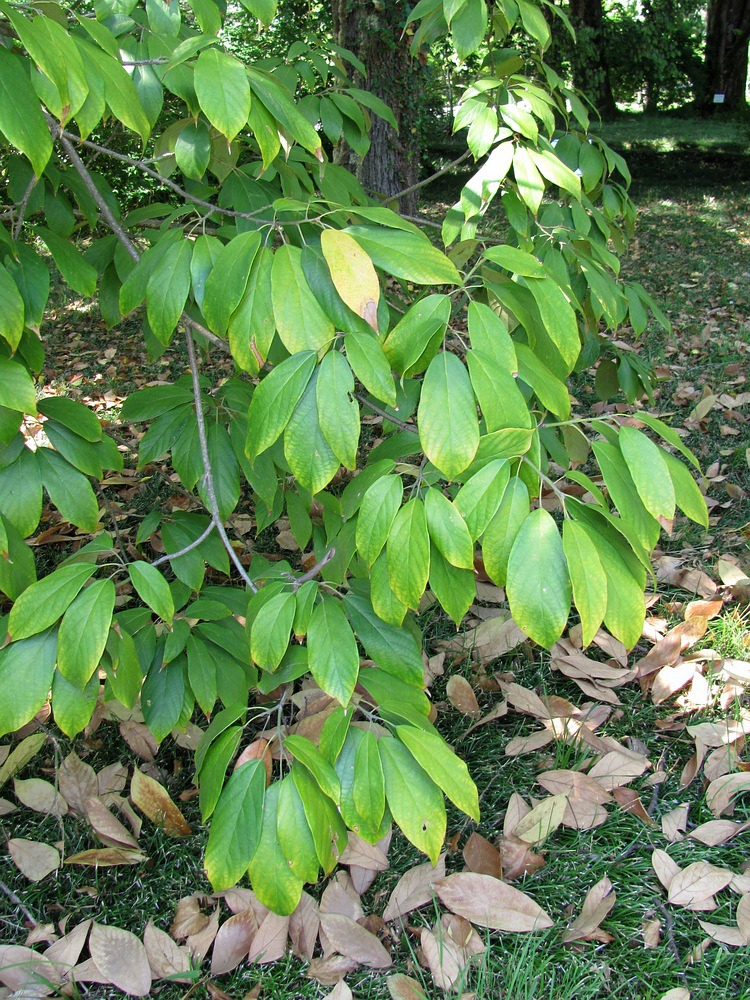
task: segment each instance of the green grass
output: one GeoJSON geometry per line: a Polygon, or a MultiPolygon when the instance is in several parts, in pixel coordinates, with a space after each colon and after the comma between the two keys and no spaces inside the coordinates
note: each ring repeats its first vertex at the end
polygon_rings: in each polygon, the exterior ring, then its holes
{"type": "Polygon", "coordinates": [[[704,118],[687,118],[672,112],[652,115],[638,114],[620,114],[615,118],[592,126],[592,130],[601,136],[609,144],[628,151],[645,148],[660,153],[701,150],[709,152],[730,151],[742,154],[747,152],[750,144],[750,126],[747,121],[719,114],[704,118]]]}

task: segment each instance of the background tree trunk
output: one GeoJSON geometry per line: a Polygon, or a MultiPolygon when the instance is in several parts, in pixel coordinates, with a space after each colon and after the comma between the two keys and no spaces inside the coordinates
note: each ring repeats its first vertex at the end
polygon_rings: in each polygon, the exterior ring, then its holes
{"type": "Polygon", "coordinates": [[[573,49],[571,61],[575,84],[592,102],[603,117],[611,117],[617,110],[612,90],[604,45],[604,17],[602,0],[570,0],[569,7],[570,17],[577,34],[577,43],[573,49]]]}
{"type": "Polygon", "coordinates": [[[745,95],[748,72],[748,44],[750,40],[750,0],[712,0],[708,9],[704,70],[705,74],[704,94],[701,102],[704,110],[710,111],[716,108],[732,111],[743,109],[746,103],[745,95]],[[714,94],[725,94],[724,104],[713,105],[714,94]]]}
{"type": "MultiPolygon", "coordinates": [[[[417,129],[422,70],[420,63],[408,54],[409,37],[402,34],[408,11],[407,4],[399,0],[387,0],[381,3],[363,4],[355,0],[333,0],[332,7],[335,41],[352,52],[363,62],[367,72],[367,80],[353,79],[356,86],[364,86],[391,107],[399,127],[397,134],[391,126],[376,115],[372,115],[371,144],[368,154],[362,160],[343,142],[337,151],[336,161],[354,172],[366,190],[376,195],[388,197],[417,182],[419,171],[419,141],[417,129]]],[[[406,214],[416,214],[418,197],[413,193],[400,199],[399,209],[406,214]]]]}

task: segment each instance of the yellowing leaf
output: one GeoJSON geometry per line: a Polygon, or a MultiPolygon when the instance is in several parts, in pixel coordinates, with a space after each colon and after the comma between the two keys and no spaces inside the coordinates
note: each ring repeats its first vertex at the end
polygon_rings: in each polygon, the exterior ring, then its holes
{"type": "Polygon", "coordinates": [[[333,283],[342,300],[354,312],[367,321],[377,334],[377,308],[380,295],[380,287],[376,271],[369,256],[352,237],[342,231],[328,228],[321,233],[321,248],[330,270],[333,283]]]}

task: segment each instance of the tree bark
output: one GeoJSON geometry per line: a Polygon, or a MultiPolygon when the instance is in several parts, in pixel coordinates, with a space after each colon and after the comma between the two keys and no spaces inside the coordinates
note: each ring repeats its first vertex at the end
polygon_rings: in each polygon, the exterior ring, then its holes
{"type": "MultiPolygon", "coordinates": [[[[354,172],[366,190],[378,196],[387,198],[417,182],[419,171],[419,140],[416,126],[420,100],[422,67],[408,52],[409,38],[402,33],[410,7],[402,0],[385,0],[366,4],[353,0],[332,0],[334,35],[337,43],[353,52],[365,66],[368,75],[365,80],[355,72],[353,82],[358,86],[364,87],[387,103],[393,112],[399,127],[397,132],[380,117],[373,115],[370,136],[370,149],[364,158],[358,157],[346,143],[341,143],[336,153],[336,161],[354,172]]],[[[400,199],[399,209],[406,214],[415,214],[417,209],[417,194],[413,193],[400,199]]]]}
{"type": "Polygon", "coordinates": [[[577,43],[574,48],[571,61],[575,85],[587,95],[603,117],[610,117],[617,111],[610,80],[609,69],[604,48],[604,16],[602,0],[570,0],[569,7],[570,17],[577,34],[577,43]]]}
{"type": "Polygon", "coordinates": [[[748,72],[748,45],[750,41],[750,0],[711,0],[708,10],[704,67],[705,77],[704,92],[701,103],[706,112],[718,108],[730,111],[741,110],[746,104],[745,96],[748,72]],[[724,104],[714,104],[714,94],[724,94],[724,104]]]}

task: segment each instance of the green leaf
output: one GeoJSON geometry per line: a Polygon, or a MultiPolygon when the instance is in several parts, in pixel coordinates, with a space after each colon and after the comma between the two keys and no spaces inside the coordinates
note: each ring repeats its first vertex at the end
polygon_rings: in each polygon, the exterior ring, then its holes
{"type": "Polygon", "coordinates": [[[329,268],[333,283],[341,299],[352,311],[369,322],[377,333],[377,308],[380,295],[379,281],[371,260],[350,235],[342,231],[329,228],[321,232],[321,249],[329,268]]]}
{"type": "Polygon", "coordinates": [[[271,274],[273,307],[275,322],[280,338],[291,354],[306,350],[317,351],[331,343],[335,332],[334,325],[318,303],[307,282],[302,265],[302,250],[286,243],[275,252],[271,274]]]}
{"type": "Polygon", "coordinates": [[[57,421],[88,441],[94,443],[102,439],[102,431],[100,422],[95,413],[86,405],[62,396],[50,396],[39,401],[38,408],[40,413],[57,421]]]}
{"type": "Polygon", "coordinates": [[[207,717],[214,709],[217,696],[217,665],[208,648],[208,644],[204,642],[197,636],[191,635],[186,642],[188,670],[188,679],[197,704],[207,717]]]}
{"type": "Polygon", "coordinates": [[[607,607],[607,578],[595,545],[581,524],[573,519],[568,518],[564,521],[562,533],[563,546],[572,585],[573,600],[581,618],[582,640],[584,646],[588,646],[597,632],[605,616],[607,607]]]}
{"type": "Polygon", "coordinates": [[[248,65],[247,70],[253,92],[270,114],[293,138],[322,162],[323,158],[320,136],[316,130],[298,109],[289,91],[276,76],[253,65],[248,65]]]}
{"type": "MultiPolygon", "coordinates": [[[[185,706],[186,696],[186,663],[183,655],[166,665],[161,664],[161,658],[158,654],[152,663],[142,687],[141,696],[141,705],[145,723],[159,743],[179,724],[185,706]]],[[[192,694],[187,692],[190,698],[189,707],[191,716],[193,708],[192,694]]]]}
{"type": "Polygon", "coordinates": [[[374,563],[386,543],[389,531],[403,498],[403,482],[399,476],[386,475],[375,481],[365,493],[362,499],[357,520],[356,541],[358,551],[369,567],[374,563]]]}
{"type": "Polygon", "coordinates": [[[364,386],[375,398],[392,406],[396,406],[396,389],[390,365],[381,345],[375,338],[369,335],[357,332],[346,335],[345,342],[347,358],[355,375],[364,386]]]}
{"type": "Polygon", "coordinates": [[[24,367],[16,362],[0,356],[0,404],[14,410],[29,414],[36,415],[36,395],[33,381],[24,367]]]}
{"type": "Polygon", "coordinates": [[[58,669],[66,680],[81,690],[85,687],[98,666],[107,643],[115,601],[115,587],[111,580],[98,580],[85,589],[70,605],[63,616],[58,635],[58,669]]]}
{"type": "Polygon", "coordinates": [[[205,823],[213,813],[218,802],[228,767],[235,754],[243,733],[242,726],[231,726],[220,733],[210,745],[203,760],[199,778],[199,803],[202,819],[205,823]]]}
{"type": "Polygon", "coordinates": [[[380,619],[374,611],[371,602],[363,595],[350,592],[344,598],[344,608],[357,637],[364,647],[367,654],[382,670],[410,684],[416,685],[421,690],[424,685],[424,668],[421,656],[421,648],[414,635],[409,629],[396,627],[380,619]]]}
{"type": "Polygon", "coordinates": [[[271,274],[273,262],[273,255],[270,249],[262,247],[258,252],[254,261],[243,297],[229,320],[228,332],[230,347],[234,358],[244,370],[256,373],[258,369],[258,354],[263,360],[267,357],[275,331],[271,290],[271,274]]]}
{"type": "Polygon", "coordinates": [[[316,392],[318,373],[317,370],[305,389],[299,402],[286,427],[284,435],[284,454],[290,468],[300,485],[314,495],[324,488],[333,478],[339,468],[339,462],[324,436],[320,426],[316,392]]]}
{"type": "Polygon", "coordinates": [[[685,465],[673,456],[662,450],[661,454],[665,462],[674,487],[677,505],[687,517],[707,529],[709,525],[708,518],[708,512],[705,499],[690,471],[685,465]]]}
{"type": "Polygon", "coordinates": [[[388,573],[386,553],[382,552],[370,569],[370,595],[374,612],[379,618],[397,628],[401,627],[408,609],[407,605],[396,596],[391,587],[388,573]]]}
{"type": "Polygon", "coordinates": [[[609,631],[630,650],[641,637],[646,611],[642,588],[619,553],[601,534],[587,524],[583,525],[596,549],[607,578],[607,607],[604,622],[609,631]]]}
{"type": "Polygon", "coordinates": [[[316,606],[311,617],[308,630],[307,643],[310,670],[318,686],[330,696],[339,701],[344,707],[348,705],[356,685],[359,668],[359,655],[355,637],[338,601],[331,597],[323,597],[321,603],[316,606]]]}
{"type": "Polygon", "coordinates": [[[468,528],[459,511],[438,489],[430,488],[425,492],[424,503],[428,529],[431,539],[447,561],[455,567],[473,571],[474,559],[474,548],[468,528]]]}
{"type": "MultiPolygon", "coordinates": [[[[299,903],[304,883],[292,869],[280,846],[278,834],[278,812],[281,783],[272,784],[266,794],[259,841],[248,867],[248,873],[253,890],[261,904],[280,915],[290,915],[299,903]]],[[[238,881],[236,876],[228,885],[238,881]]],[[[255,827],[251,832],[255,838],[255,827]]]]}
{"type": "Polygon", "coordinates": [[[15,352],[23,335],[24,323],[24,302],[18,290],[17,285],[4,266],[0,263],[0,334],[15,352]]]}
{"type": "Polygon", "coordinates": [[[408,749],[414,758],[451,801],[464,813],[479,823],[480,815],[477,789],[469,774],[467,766],[447,745],[442,738],[419,728],[408,726],[398,726],[395,731],[398,738],[408,749]]]}
{"type": "Polygon", "coordinates": [[[378,750],[378,742],[370,731],[364,731],[355,753],[352,795],[356,810],[369,826],[378,829],[385,813],[385,783],[382,764],[378,750]]]}
{"type": "MultiPolygon", "coordinates": [[[[483,303],[471,302],[468,311],[468,327],[472,347],[492,357],[508,375],[514,375],[519,370],[514,343],[505,324],[491,308],[483,303]]],[[[510,247],[497,247],[492,250],[512,251],[517,254],[522,252],[510,247]]],[[[529,258],[535,262],[537,258],[529,258]]],[[[524,258],[530,255],[523,254],[524,258]]]]}
{"type": "Polygon", "coordinates": [[[480,351],[472,349],[466,353],[472,388],[481,409],[486,429],[490,433],[500,430],[514,428],[531,429],[534,425],[533,417],[515,379],[510,375],[490,356],[480,351]]]}
{"type": "Polygon", "coordinates": [[[240,234],[223,247],[214,265],[205,282],[203,302],[201,307],[208,326],[214,332],[221,336],[225,335],[232,315],[239,305],[245,292],[255,257],[260,246],[261,238],[259,232],[248,232],[240,234]]]}
{"type": "Polygon", "coordinates": [[[669,521],[674,517],[675,507],[675,491],[661,449],[644,434],[633,427],[623,426],[619,430],[618,443],[638,493],[646,509],[657,519],[661,517],[669,521]]]}
{"type": "Polygon", "coordinates": [[[128,572],[132,583],[136,591],[145,604],[152,609],[157,616],[171,626],[174,614],[174,604],[171,591],[167,582],[158,569],[143,561],[139,561],[128,565],[128,572]]]}
{"type": "Polygon", "coordinates": [[[312,833],[317,855],[325,874],[330,873],[335,866],[338,857],[346,845],[347,835],[345,824],[334,803],[324,795],[308,770],[302,766],[292,767],[291,775],[304,806],[307,821],[312,833]]]}
{"type": "Polygon", "coordinates": [[[274,596],[263,605],[252,623],[251,632],[251,647],[253,660],[262,669],[272,671],[278,667],[288,647],[295,614],[295,598],[292,593],[284,592],[274,596]]]}
{"type": "Polygon", "coordinates": [[[41,177],[52,153],[51,137],[23,61],[2,47],[0,51],[0,129],[10,144],[27,156],[37,177],[41,177]]]}
{"type": "Polygon", "coordinates": [[[469,608],[476,598],[476,584],[473,570],[457,568],[449,563],[434,544],[431,549],[429,582],[430,588],[440,604],[452,620],[459,626],[469,608]]]}
{"type": "Polygon", "coordinates": [[[567,622],[571,605],[571,585],[560,535],[553,517],[542,507],[531,512],[520,526],[509,556],[506,591],[513,620],[535,641],[548,648],[559,638],[567,622]]]}
{"type": "Polygon", "coordinates": [[[566,385],[552,373],[543,362],[539,360],[533,352],[526,344],[516,343],[519,372],[519,378],[533,390],[541,404],[563,420],[570,418],[570,396],[566,385]]]}
{"type": "Polygon", "coordinates": [[[42,227],[37,227],[35,231],[41,238],[47,246],[54,259],[57,266],[66,282],[73,290],[86,297],[91,297],[96,293],[97,273],[96,268],[91,265],[69,240],[63,238],[42,227]]]}
{"type": "Polygon", "coordinates": [[[278,0],[241,0],[243,6],[266,27],[270,24],[275,16],[278,4],[278,0]]]}
{"type": "Polygon", "coordinates": [[[55,724],[65,735],[72,739],[86,728],[96,707],[100,686],[99,676],[94,673],[83,690],[70,682],[58,670],[53,674],[51,696],[55,724]]]}
{"type": "Polygon", "coordinates": [[[63,517],[86,532],[94,532],[98,524],[98,502],[88,479],[61,456],[48,448],[38,448],[37,455],[41,479],[51,501],[63,517]]]}
{"type": "Polygon", "coordinates": [[[199,103],[211,124],[231,142],[247,122],[251,103],[251,91],[245,67],[238,59],[213,47],[201,51],[195,65],[194,84],[199,103]]]}
{"type": "Polygon", "coordinates": [[[352,470],[356,468],[357,452],[360,433],[360,413],[358,403],[350,397],[355,388],[353,375],[348,363],[341,353],[335,350],[329,352],[320,364],[316,386],[316,398],[319,423],[323,434],[337,460],[347,469],[352,470]]]}
{"type": "Polygon", "coordinates": [[[509,480],[510,466],[506,459],[498,459],[490,462],[465,482],[456,496],[454,504],[465,521],[471,537],[474,542],[482,535],[497,511],[509,480]]]}
{"type": "Polygon", "coordinates": [[[192,252],[192,243],[185,239],[170,246],[153,270],[148,280],[146,291],[147,316],[153,333],[162,344],[168,345],[185,306],[191,285],[190,263],[192,252]]]}
{"type": "Polygon", "coordinates": [[[465,60],[478,49],[484,39],[487,28],[488,19],[487,6],[484,0],[467,0],[466,4],[454,15],[451,21],[451,35],[454,47],[460,60],[465,60]]]}
{"type": "Polygon", "coordinates": [[[249,411],[246,453],[251,461],[272,445],[285,429],[294,410],[312,375],[315,365],[315,352],[301,352],[286,359],[278,365],[262,380],[253,393],[249,411]]]}
{"type": "Polygon", "coordinates": [[[333,767],[323,756],[313,742],[305,737],[293,734],[285,738],[284,746],[300,764],[308,770],[323,793],[337,805],[340,800],[340,785],[338,777],[333,767]]]}
{"type": "Polygon", "coordinates": [[[117,653],[113,657],[113,668],[108,674],[109,683],[115,698],[127,708],[132,708],[136,702],[141,691],[143,676],[135,643],[131,635],[124,629],[120,629],[120,633],[112,632],[108,647],[112,653],[114,648],[117,653]]]}
{"type": "Polygon", "coordinates": [[[151,127],[142,106],[134,83],[123,66],[97,47],[81,39],[75,39],[84,59],[84,65],[88,62],[93,63],[93,69],[103,85],[104,97],[114,116],[128,128],[140,135],[144,144],[150,133],[151,127]]]}
{"type": "Polygon", "coordinates": [[[0,515],[0,523],[7,540],[7,558],[0,556],[0,591],[12,600],[16,600],[24,590],[36,581],[36,572],[34,556],[32,550],[23,540],[11,522],[0,515]]]}
{"type": "Polygon", "coordinates": [[[301,881],[315,883],[318,879],[320,865],[312,832],[306,816],[305,807],[294,780],[291,775],[287,775],[279,784],[277,819],[277,834],[280,847],[292,873],[301,881]]]}
{"type": "Polygon", "coordinates": [[[22,447],[20,455],[5,468],[0,471],[0,510],[22,537],[27,537],[34,532],[40,520],[42,505],[41,477],[38,453],[22,447]]]}
{"type": "Polygon", "coordinates": [[[596,441],[592,447],[610,496],[621,516],[622,521],[629,526],[644,549],[650,551],[655,545],[660,533],[659,523],[646,509],[632,478],[629,467],[618,447],[608,442],[596,441]]]}
{"type": "Polygon", "coordinates": [[[418,413],[419,435],[423,450],[433,464],[449,479],[453,479],[471,464],[479,444],[479,428],[475,403],[468,374],[463,364],[455,355],[443,351],[435,357],[428,367],[423,384],[418,413]]]}
{"type": "Polygon", "coordinates": [[[526,280],[526,285],[534,296],[544,327],[566,365],[568,371],[572,371],[581,349],[581,345],[576,314],[568,299],[556,281],[551,278],[546,277],[538,279],[530,278],[526,280]]]}
{"type": "Polygon", "coordinates": [[[260,841],[263,818],[266,780],[264,763],[259,760],[252,760],[240,766],[231,776],[222,792],[214,811],[204,858],[204,866],[213,890],[218,891],[233,887],[244,873],[255,853],[260,841]]]}
{"type": "MultiPolygon", "coordinates": [[[[207,429],[207,441],[210,464],[213,471],[215,493],[220,516],[223,521],[228,519],[236,507],[240,496],[240,483],[239,466],[226,427],[222,424],[211,422],[207,429]]],[[[204,482],[200,481],[198,491],[205,505],[209,506],[208,495],[204,482]]]]}
{"type": "Polygon", "coordinates": [[[386,554],[387,558],[388,580],[395,595],[408,607],[417,608],[427,583],[429,574],[430,544],[424,505],[418,498],[414,498],[401,507],[393,521],[388,536],[386,554]]]}
{"type": "Polygon", "coordinates": [[[353,715],[352,707],[346,709],[342,706],[337,706],[326,720],[322,728],[319,740],[319,747],[320,751],[329,763],[335,764],[342,747],[346,738],[353,715]]]}
{"type": "Polygon", "coordinates": [[[387,802],[395,821],[409,841],[428,855],[432,863],[436,864],[444,841],[447,821],[443,794],[402,743],[391,737],[383,736],[377,743],[383,767],[387,802]]]}
{"type": "Polygon", "coordinates": [[[454,264],[422,234],[389,228],[359,225],[350,227],[344,231],[354,238],[376,266],[381,268],[395,277],[411,281],[419,285],[448,284],[460,284],[460,276],[454,264]]]}
{"type": "Polygon", "coordinates": [[[545,188],[545,183],[532,157],[530,150],[519,144],[515,149],[513,160],[513,167],[519,195],[535,216],[540,208],[545,188]]]}
{"type": "Polygon", "coordinates": [[[390,365],[397,373],[409,378],[425,370],[435,356],[444,337],[451,311],[450,299],[446,295],[430,294],[414,304],[392,329],[383,344],[383,350],[390,365]]]}
{"type": "Polygon", "coordinates": [[[52,684],[57,646],[56,630],[48,629],[21,641],[15,642],[0,651],[0,737],[13,732],[30,722],[45,704],[52,684]]]}
{"type": "Polygon", "coordinates": [[[677,432],[672,428],[659,419],[645,412],[638,412],[638,419],[660,435],[665,440],[676,449],[700,472],[700,466],[694,454],[685,445],[677,432]]]}
{"type": "Polygon", "coordinates": [[[50,627],[62,616],[97,567],[86,564],[74,564],[56,569],[42,580],[26,589],[16,601],[11,610],[8,622],[8,634],[15,642],[37,634],[50,627]]]}
{"type": "Polygon", "coordinates": [[[212,150],[210,135],[205,123],[201,122],[195,123],[190,123],[181,130],[175,141],[174,152],[176,162],[178,167],[186,177],[199,181],[203,178],[209,165],[212,150]]]}

